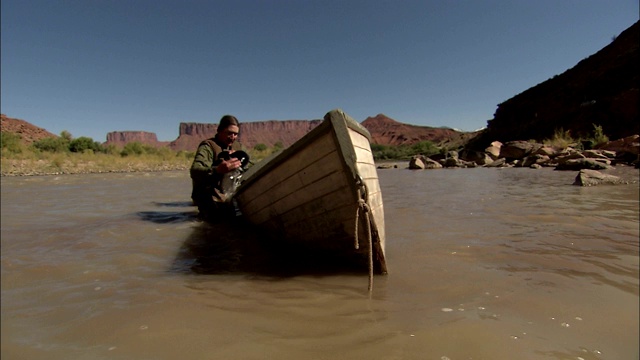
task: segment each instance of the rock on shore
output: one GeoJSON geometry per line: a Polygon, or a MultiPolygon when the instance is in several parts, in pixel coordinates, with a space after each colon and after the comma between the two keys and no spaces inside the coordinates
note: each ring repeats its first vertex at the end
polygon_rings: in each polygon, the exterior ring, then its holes
{"type": "Polygon", "coordinates": [[[427,157],[423,155],[415,155],[410,159],[408,168],[416,170],[420,169],[459,168],[465,168],[481,166],[486,167],[526,167],[530,168],[553,167],[557,170],[581,171],[576,180],[575,185],[588,186],[599,184],[615,184],[628,183],[612,175],[602,174],[597,170],[607,170],[617,165],[640,167],[640,135],[634,135],[621,139],[602,144],[595,149],[583,150],[570,147],[558,149],[541,144],[525,141],[513,141],[503,144],[495,140],[484,152],[472,151],[450,151],[445,155],[440,154],[427,157]]]}

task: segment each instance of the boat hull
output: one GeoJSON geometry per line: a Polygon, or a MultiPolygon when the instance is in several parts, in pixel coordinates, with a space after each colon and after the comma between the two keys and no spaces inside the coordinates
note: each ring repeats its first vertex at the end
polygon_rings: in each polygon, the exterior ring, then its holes
{"type": "Polygon", "coordinates": [[[383,202],[376,169],[370,145],[370,135],[361,125],[340,110],[334,110],[326,114],[324,121],[296,143],[270,159],[264,160],[247,172],[235,198],[242,214],[248,221],[262,228],[275,238],[324,253],[328,251],[335,253],[351,254],[362,258],[366,255],[372,256],[374,269],[379,273],[387,273],[384,255],[385,242],[383,202]]]}

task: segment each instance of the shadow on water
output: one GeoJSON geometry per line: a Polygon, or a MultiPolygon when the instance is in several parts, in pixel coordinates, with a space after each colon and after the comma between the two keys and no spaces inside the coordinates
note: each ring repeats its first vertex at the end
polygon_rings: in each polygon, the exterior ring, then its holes
{"type": "Polygon", "coordinates": [[[143,220],[152,222],[157,223],[178,223],[191,221],[195,221],[198,215],[197,211],[179,212],[165,211],[167,212],[155,211],[144,211],[142,212],[138,212],[135,214],[143,220]]]}
{"type": "Polygon", "coordinates": [[[145,221],[164,224],[169,223],[179,223],[193,221],[197,220],[198,214],[197,209],[196,211],[192,201],[181,201],[177,202],[153,202],[153,204],[159,207],[191,208],[195,209],[191,211],[145,211],[137,212],[136,215],[145,221]]]}
{"type": "MultiPolygon", "coordinates": [[[[360,255],[356,255],[355,250],[349,248],[342,251],[333,251],[314,249],[298,244],[287,243],[279,239],[267,236],[264,232],[247,222],[240,216],[229,216],[217,222],[206,222],[199,219],[197,208],[190,211],[142,211],[135,214],[144,221],[164,224],[173,223],[198,222],[192,233],[185,239],[177,253],[170,270],[174,272],[200,274],[247,274],[286,277],[301,275],[322,275],[364,273],[368,272],[367,261],[360,255]]],[[[192,202],[153,202],[158,207],[193,207],[192,202]]]]}
{"type": "Polygon", "coordinates": [[[244,221],[241,217],[236,217],[227,222],[213,223],[203,222],[185,239],[174,260],[171,271],[198,274],[247,274],[280,277],[289,277],[301,275],[328,275],[366,273],[368,268],[362,258],[354,257],[354,252],[350,252],[348,255],[297,246],[265,235],[260,230],[244,221]]]}
{"type": "Polygon", "coordinates": [[[154,205],[165,207],[194,207],[194,205],[192,201],[184,201],[182,202],[153,202],[154,205]]]}

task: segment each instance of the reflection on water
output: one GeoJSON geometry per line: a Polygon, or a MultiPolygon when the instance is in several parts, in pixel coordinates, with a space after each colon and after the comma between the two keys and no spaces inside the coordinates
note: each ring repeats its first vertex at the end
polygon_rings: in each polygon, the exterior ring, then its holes
{"type": "Polygon", "coordinates": [[[186,238],[179,250],[172,267],[172,271],[183,272],[192,272],[198,274],[220,274],[224,273],[251,274],[279,277],[291,277],[303,275],[323,275],[353,273],[365,273],[367,269],[364,259],[355,259],[344,254],[335,254],[315,249],[309,249],[268,237],[265,233],[245,222],[239,217],[226,222],[212,223],[203,222],[194,228],[192,233],[186,238]]]}
{"type": "MultiPolygon", "coordinates": [[[[376,276],[371,297],[367,292],[367,271],[346,259],[285,245],[237,219],[229,223],[211,224],[197,221],[197,211],[189,200],[191,183],[186,172],[2,178],[1,196],[2,286],[1,356],[11,359],[219,359],[301,358],[314,359],[633,359],[638,357],[639,242],[639,190],[635,185],[582,188],[571,185],[577,173],[526,169],[478,169],[419,171],[399,169],[379,170],[385,206],[389,276],[376,276]]],[[[638,170],[617,167],[618,174],[637,180],[638,170]]]]}
{"type": "Polygon", "coordinates": [[[166,211],[165,212],[151,211],[143,211],[136,214],[142,219],[156,223],[160,224],[163,223],[176,223],[189,221],[193,221],[197,220],[197,212],[181,212],[183,213],[166,211]]]}
{"type": "Polygon", "coordinates": [[[135,214],[142,220],[158,224],[192,223],[192,231],[186,238],[177,252],[171,271],[198,274],[213,274],[232,273],[290,277],[304,275],[321,275],[355,273],[361,274],[368,270],[365,259],[352,257],[347,254],[338,254],[316,249],[310,249],[289,243],[284,243],[246,222],[240,217],[225,218],[213,223],[200,221],[194,208],[192,202],[176,201],[178,202],[151,202],[158,207],[167,208],[177,208],[182,211],[140,211],[135,214]]]}

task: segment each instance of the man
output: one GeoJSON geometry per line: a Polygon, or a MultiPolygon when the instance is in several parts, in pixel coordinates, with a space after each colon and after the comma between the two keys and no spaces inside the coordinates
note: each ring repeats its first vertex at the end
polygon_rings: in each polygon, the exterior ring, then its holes
{"type": "Polygon", "coordinates": [[[233,115],[226,115],[221,118],[218,126],[216,135],[212,138],[202,141],[199,145],[190,170],[190,175],[192,179],[192,200],[198,207],[202,220],[214,220],[219,216],[224,215],[227,210],[229,215],[233,209],[230,205],[225,203],[225,198],[220,184],[224,175],[237,170],[242,166],[242,162],[237,158],[228,156],[221,158],[221,154],[230,154],[242,148],[240,143],[236,142],[239,132],[239,121],[233,115]]]}

